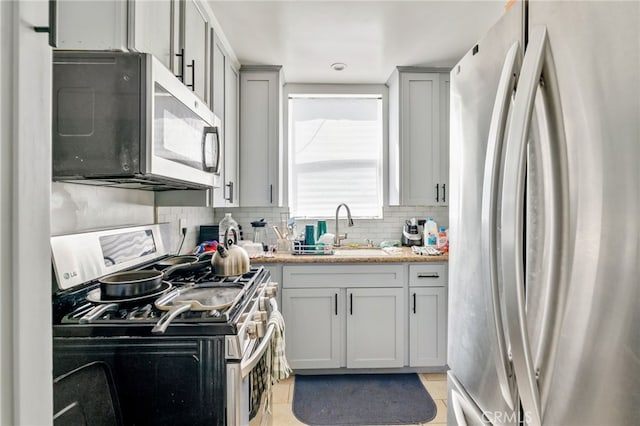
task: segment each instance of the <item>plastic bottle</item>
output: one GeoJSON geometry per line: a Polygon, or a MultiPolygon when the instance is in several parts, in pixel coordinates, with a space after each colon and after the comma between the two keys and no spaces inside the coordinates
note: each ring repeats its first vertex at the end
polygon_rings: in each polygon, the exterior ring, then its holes
{"type": "Polygon", "coordinates": [[[446,228],[442,227],[441,227],[439,232],[438,233],[437,246],[437,250],[442,251],[440,252],[447,253],[448,251],[448,234],[446,228]]]}
{"type": "Polygon", "coordinates": [[[424,238],[424,245],[429,246],[436,247],[437,243],[438,235],[438,228],[436,223],[431,216],[429,217],[425,225],[424,232],[425,233],[424,238]]]}
{"type": "MultiPolygon", "coordinates": [[[[225,232],[228,228],[233,227],[239,233],[238,223],[232,218],[231,213],[225,213],[225,217],[219,222],[219,229],[218,234],[219,232],[218,240],[220,243],[224,243],[224,238],[225,232]]],[[[233,234],[231,233],[226,237],[229,239],[233,239],[233,234]]]]}

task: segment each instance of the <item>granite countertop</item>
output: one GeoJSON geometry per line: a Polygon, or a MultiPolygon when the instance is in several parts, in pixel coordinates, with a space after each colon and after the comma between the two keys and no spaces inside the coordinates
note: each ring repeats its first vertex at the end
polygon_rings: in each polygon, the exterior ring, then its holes
{"type": "MultiPolygon", "coordinates": [[[[251,258],[250,260],[252,264],[289,263],[326,263],[330,264],[341,263],[392,263],[415,262],[444,262],[448,261],[448,255],[432,256],[417,255],[413,253],[410,247],[403,247],[396,253],[390,253],[386,255],[378,255],[368,256],[365,251],[360,249],[340,248],[341,251],[345,252],[354,251],[353,256],[348,253],[337,255],[307,255],[277,254],[251,258]]],[[[364,249],[368,251],[374,249],[364,249]]]]}

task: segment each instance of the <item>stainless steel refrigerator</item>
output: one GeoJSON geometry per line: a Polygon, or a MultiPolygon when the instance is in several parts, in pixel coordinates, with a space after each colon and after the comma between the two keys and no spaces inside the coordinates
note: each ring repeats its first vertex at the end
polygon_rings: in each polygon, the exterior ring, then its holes
{"type": "Polygon", "coordinates": [[[451,71],[450,183],[450,227],[448,353],[449,374],[448,422],[454,424],[640,425],[640,137],[640,2],[531,1],[515,3],[494,26],[451,71]]]}

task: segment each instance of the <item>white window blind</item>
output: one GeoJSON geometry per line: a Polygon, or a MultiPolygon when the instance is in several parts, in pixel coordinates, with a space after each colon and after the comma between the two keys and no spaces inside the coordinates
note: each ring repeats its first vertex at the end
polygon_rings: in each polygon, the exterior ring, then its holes
{"type": "Polygon", "coordinates": [[[383,143],[382,108],[382,96],[358,95],[349,96],[341,95],[311,96],[293,96],[289,100],[289,149],[290,175],[289,206],[293,216],[313,218],[334,217],[336,207],[343,202],[348,204],[354,217],[382,217],[382,147],[383,143]]]}

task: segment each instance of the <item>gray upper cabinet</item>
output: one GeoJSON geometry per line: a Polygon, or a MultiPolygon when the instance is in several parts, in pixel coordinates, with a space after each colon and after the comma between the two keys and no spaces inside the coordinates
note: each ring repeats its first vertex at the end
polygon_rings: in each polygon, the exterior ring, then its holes
{"type": "Polygon", "coordinates": [[[211,82],[212,88],[211,99],[212,111],[222,120],[224,120],[225,108],[225,82],[227,55],[225,50],[217,34],[212,29],[211,34],[212,34],[211,41],[212,39],[211,55],[212,59],[211,64],[211,82]]]}
{"type": "Polygon", "coordinates": [[[185,0],[182,5],[181,47],[183,56],[179,59],[183,61],[180,72],[182,75],[183,82],[189,87],[204,101],[209,104],[208,60],[209,32],[209,25],[207,16],[199,4],[194,0],[185,0]]]}
{"type": "Polygon", "coordinates": [[[156,1],[142,0],[113,0],[85,2],[74,0],[57,0],[58,31],[58,48],[68,50],[108,50],[133,51],[152,54],[157,58],[200,97],[205,102],[209,105],[209,52],[209,20],[202,3],[195,0],[156,1]]]}
{"type": "Polygon", "coordinates": [[[170,1],[137,1],[132,3],[133,13],[133,38],[130,43],[130,47],[135,51],[150,53],[158,59],[169,69],[173,70],[174,58],[177,35],[173,30],[176,26],[178,16],[177,9],[177,3],[170,1]]]}
{"type": "Polygon", "coordinates": [[[214,207],[235,207],[239,206],[238,183],[239,158],[238,154],[239,144],[238,136],[239,132],[239,74],[237,68],[233,65],[216,33],[212,30],[211,45],[211,101],[213,112],[223,121],[223,137],[222,156],[224,164],[223,171],[223,179],[224,183],[221,188],[214,189],[214,207]]]}
{"type": "Polygon", "coordinates": [[[441,92],[448,90],[443,81],[445,74],[439,69],[425,69],[410,67],[397,67],[388,82],[390,103],[389,110],[389,205],[443,205],[443,175],[448,175],[448,114],[443,113],[449,98],[441,92]],[[446,148],[442,144],[446,138],[446,148]]]}
{"type": "Polygon", "coordinates": [[[436,188],[439,192],[436,201],[439,205],[448,205],[449,185],[449,141],[450,123],[449,119],[450,113],[450,76],[448,73],[440,74],[440,127],[439,166],[439,173],[436,180],[436,188]]]}
{"type": "Polygon", "coordinates": [[[279,180],[281,176],[279,170],[280,166],[281,138],[280,120],[282,108],[282,79],[280,66],[256,66],[246,67],[242,66],[240,72],[240,205],[244,207],[264,207],[279,206],[281,201],[279,180]]]}

